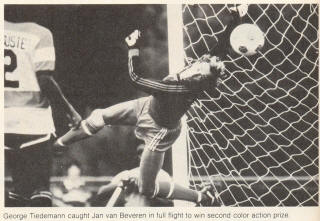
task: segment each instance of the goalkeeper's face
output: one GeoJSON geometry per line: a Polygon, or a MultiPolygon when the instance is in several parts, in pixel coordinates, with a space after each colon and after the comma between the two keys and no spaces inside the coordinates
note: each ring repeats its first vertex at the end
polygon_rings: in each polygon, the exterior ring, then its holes
{"type": "Polygon", "coordinates": [[[218,57],[214,56],[204,55],[200,60],[193,64],[187,69],[181,73],[180,74],[180,80],[187,83],[189,86],[194,87],[200,86],[204,83],[209,83],[206,81],[210,81],[210,79],[218,79],[221,74],[225,71],[225,67],[224,64],[218,57]]]}

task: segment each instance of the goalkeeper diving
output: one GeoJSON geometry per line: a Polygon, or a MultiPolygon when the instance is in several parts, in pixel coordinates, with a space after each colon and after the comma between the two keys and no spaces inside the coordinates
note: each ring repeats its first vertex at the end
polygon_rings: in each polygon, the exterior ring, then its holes
{"type": "Polygon", "coordinates": [[[61,147],[69,145],[79,140],[92,136],[100,130],[106,125],[131,125],[136,126],[135,133],[136,137],[144,141],[145,147],[141,157],[139,178],[138,183],[139,192],[146,198],[156,197],[191,201],[202,205],[215,206],[219,204],[216,196],[215,191],[210,191],[208,186],[201,191],[197,191],[186,188],[171,182],[167,182],[157,181],[156,177],[163,165],[165,153],[177,139],[180,133],[181,127],[181,118],[187,111],[202,91],[216,87],[223,76],[225,71],[225,66],[219,57],[206,55],[178,73],[173,73],[161,80],[157,80],[141,77],[139,41],[141,40],[141,34],[139,30],[136,30],[125,39],[128,46],[128,59],[129,75],[134,85],[139,89],[151,95],[144,97],[114,105],[105,109],[95,109],[88,118],[82,121],[78,127],[72,129],[56,141],[56,147],[61,147]]]}

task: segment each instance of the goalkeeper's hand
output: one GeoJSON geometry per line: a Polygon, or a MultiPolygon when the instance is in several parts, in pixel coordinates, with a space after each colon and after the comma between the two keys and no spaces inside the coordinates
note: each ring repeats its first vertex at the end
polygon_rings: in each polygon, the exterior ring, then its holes
{"type": "Polygon", "coordinates": [[[133,31],[130,35],[125,38],[126,43],[129,48],[138,48],[139,44],[139,40],[141,36],[141,32],[140,31],[136,29],[137,30],[133,31]]]}

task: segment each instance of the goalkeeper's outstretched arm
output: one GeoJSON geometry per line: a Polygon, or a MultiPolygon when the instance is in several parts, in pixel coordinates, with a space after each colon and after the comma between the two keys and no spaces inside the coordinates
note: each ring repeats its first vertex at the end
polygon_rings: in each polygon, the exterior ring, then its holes
{"type": "Polygon", "coordinates": [[[136,30],[126,38],[126,42],[129,48],[128,57],[129,75],[133,83],[140,89],[148,93],[157,95],[161,94],[184,95],[192,95],[196,96],[199,92],[205,89],[209,89],[206,87],[215,87],[217,79],[221,77],[224,72],[225,67],[221,59],[216,56],[210,56],[208,53],[201,58],[189,65],[179,72],[170,74],[162,80],[154,80],[149,78],[145,78],[141,77],[141,69],[139,59],[139,53],[140,53],[137,42],[138,42],[140,35],[140,31],[136,30]]]}
{"type": "Polygon", "coordinates": [[[152,94],[162,93],[173,94],[186,94],[191,93],[191,90],[177,81],[178,82],[165,82],[161,80],[158,80],[146,78],[141,77],[140,70],[140,64],[139,49],[135,48],[137,49],[129,49],[128,53],[128,57],[129,75],[133,83],[140,89],[147,93],[152,94]]]}
{"type": "Polygon", "coordinates": [[[169,94],[184,94],[193,93],[190,89],[181,83],[178,78],[176,81],[169,81],[157,80],[149,78],[144,78],[140,76],[142,71],[140,65],[140,56],[139,58],[140,51],[137,43],[139,39],[140,35],[140,31],[136,30],[126,38],[126,42],[129,48],[128,55],[128,59],[129,75],[133,83],[140,89],[150,94],[168,93],[169,94]]]}

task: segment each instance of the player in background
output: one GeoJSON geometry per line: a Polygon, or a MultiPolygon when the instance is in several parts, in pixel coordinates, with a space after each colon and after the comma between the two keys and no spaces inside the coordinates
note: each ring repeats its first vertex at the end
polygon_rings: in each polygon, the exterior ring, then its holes
{"type": "MultiPolygon", "coordinates": [[[[139,192],[138,186],[139,172],[139,168],[134,168],[129,170],[125,170],[119,173],[112,178],[111,182],[106,185],[101,186],[97,194],[96,200],[96,206],[119,207],[168,207],[173,206],[172,200],[168,199],[163,199],[158,197],[152,198],[146,198],[142,196],[139,192]]],[[[161,169],[157,176],[157,180],[159,181],[171,183],[172,179],[169,174],[165,171],[161,169]]],[[[137,146],[137,152],[139,159],[141,159],[141,155],[144,149],[145,145],[143,141],[137,146]]]]}
{"type": "Polygon", "coordinates": [[[47,29],[34,23],[15,23],[4,21],[4,123],[5,157],[6,165],[8,165],[12,175],[13,191],[6,194],[5,205],[17,207],[28,206],[42,207],[43,206],[51,206],[51,194],[49,190],[49,184],[51,161],[52,136],[55,131],[50,104],[54,104],[60,107],[60,111],[68,115],[71,123],[77,124],[81,120],[80,116],[69,103],[63,95],[58,85],[53,78],[53,73],[55,66],[55,51],[51,32],[47,29]]]}
{"type": "MultiPolygon", "coordinates": [[[[152,198],[147,198],[139,193],[138,184],[139,175],[140,169],[135,167],[134,169],[122,171],[114,177],[110,183],[99,188],[98,195],[99,206],[116,207],[168,207],[173,206],[172,200],[168,199],[163,199],[158,197],[152,198]],[[118,196],[113,194],[117,194],[117,189],[120,188],[120,192],[118,196]],[[115,199],[112,198],[115,196],[115,199]]],[[[165,182],[170,183],[172,179],[168,173],[161,169],[157,176],[157,181],[165,182]]]]}
{"type": "MultiPolygon", "coordinates": [[[[170,74],[162,80],[156,80],[141,77],[141,71],[139,57],[140,52],[139,49],[140,31],[136,30],[126,38],[126,42],[129,48],[128,57],[129,76],[136,87],[145,92],[151,94],[151,96],[129,101],[115,105],[105,109],[95,109],[86,120],[82,121],[80,127],[72,129],[57,140],[56,145],[62,147],[95,134],[106,125],[136,125],[135,134],[137,138],[144,140],[146,147],[142,153],[138,183],[140,193],[147,197],[160,197],[172,199],[178,199],[195,202],[204,205],[217,205],[218,198],[214,192],[210,192],[207,187],[200,191],[195,191],[176,184],[156,180],[158,173],[162,167],[164,159],[165,151],[169,149],[178,137],[181,129],[180,120],[200,94],[204,91],[216,87],[222,79],[226,77],[224,64],[219,57],[207,54],[180,72],[170,74]]],[[[234,18],[242,16],[246,13],[247,7],[242,5],[229,10],[238,12],[237,16],[231,16],[234,18]]],[[[227,37],[231,31],[233,25],[230,23],[225,31],[227,37]]],[[[227,50],[221,46],[217,50],[216,54],[222,54],[227,50]]],[[[237,24],[234,20],[233,24],[237,24]]]]}

